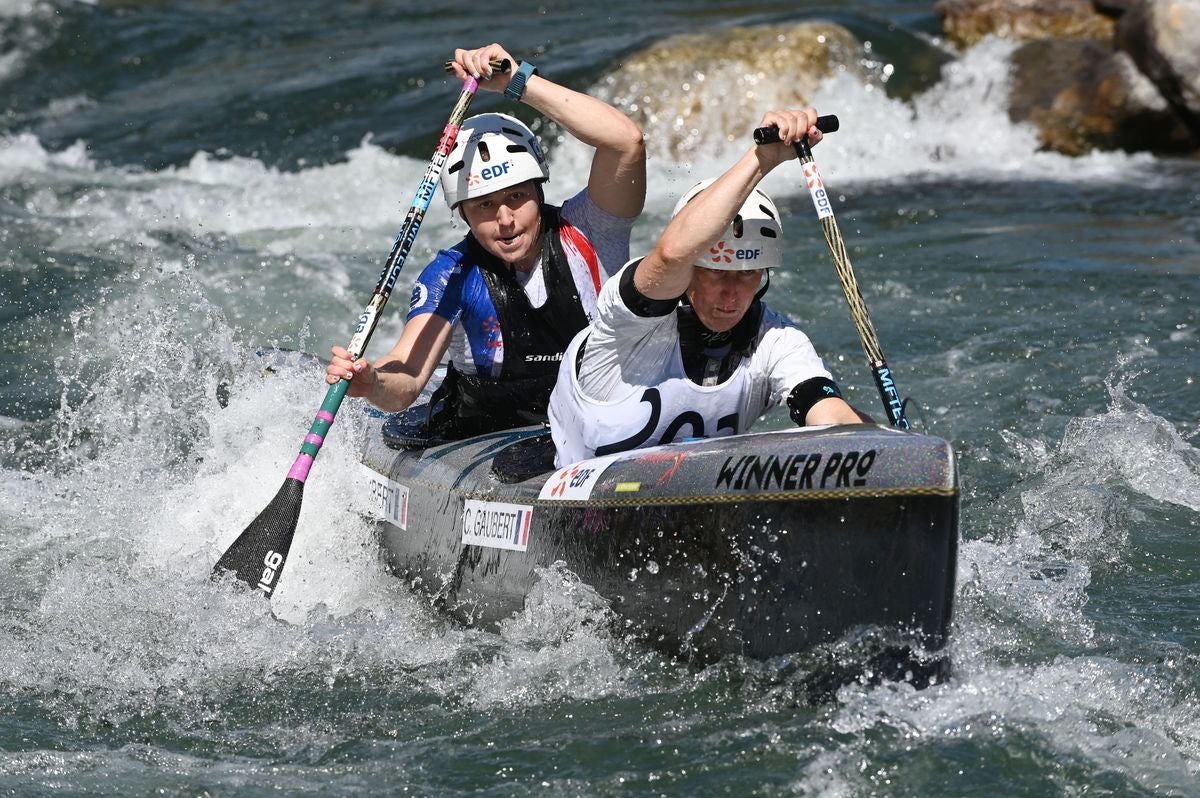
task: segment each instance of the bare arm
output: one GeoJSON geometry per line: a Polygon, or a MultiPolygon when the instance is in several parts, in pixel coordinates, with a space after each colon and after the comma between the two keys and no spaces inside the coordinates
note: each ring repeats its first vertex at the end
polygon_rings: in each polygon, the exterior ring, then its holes
{"type": "Polygon", "coordinates": [[[796,157],[792,143],[807,134],[811,143],[819,141],[822,135],[815,125],[817,114],[813,108],[800,111],[767,112],[760,125],[779,127],[781,143],[752,147],[729,169],[685,206],[670,222],[653,249],[640,263],[634,276],[634,285],[642,295],[655,300],[668,300],[682,295],[691,283],[694,264],[703,252],[713,245],[729,226],[749,194],[767,174],[779,164],[796,157]]]}
{"type": "Polygon", "coordinates": [[[830,397],[815,403],[805,416],[806,425],[873,423],[873,419],[869,416],[858,411],[843,399],[836,397],[830,397]]]}
{"type": "Polygon", "coordinates": [[[333,357],[327,367],[326,382],[332,385],[340,379],[351,379],[347,395],[365,397],[372,404],[390,413],[410,407],[429,380],[448,347],[452,328],[451,322],[435,314],[429,313],[415,317],[407,322],[399,340],[390,352],[371,363],[364,358],[351,362],[345,348],[335,346],[332,350],[333,357]]]}
{"type": "MultiPolygon", "coordinates": [[[[642,132],[636,124],[618,109],[590,95],[572,90],[539,75],[534,75],[527,82],[522,100],[596,150],[590,170],[588,189],[592,199],[603,210],[616,217],[629,218],[637,216],[643,208],[646,190],[646,153],[642,132]]],[[[507,88],[511,73],[492,75],[489,62],[494,59],[508,59],[515,69],[517,61],[499,43],[473,50],[455,50],[455,72],[461,79],[472,73],[481,78],[480,88],[500,92],[507,88]]]]}

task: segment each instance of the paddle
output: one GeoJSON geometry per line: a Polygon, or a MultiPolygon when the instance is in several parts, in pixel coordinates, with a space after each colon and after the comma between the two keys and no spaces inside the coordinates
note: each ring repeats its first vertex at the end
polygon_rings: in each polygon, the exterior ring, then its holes
{"type": "MultiPolygon", "coordinates": [[[[271,595],[283,570],[297,525],[305,482],[349,386],[349,380],[342,380],[328,388],[322,405],[280,490],[268,505],[250,524],[216,563],[211,574],[215,578],[231,571],[237,579],[258,589],[265,597],[271,595]]],[[[376,327],[437,187],[438,180],[478,86],[478,80],[468,76],[408,211],[404,224],[392,248],[370,301],[361,315],[347,349],[352,359],[361,357],[376,327]]],[[[498,65],[505,72],[509,67],[506,61],[498,65]]]]}
{"type": "MultiPolygon", "coordinates": [[[[882,352],[878,338],[859,287],[827,193],[813,157],[806,137],[794,143],[827,244],[832,255],[838,276],[883,404],[893,426],[909,430],[910,425],[904,411],[904,404],[882,352]]],[[[777,127],[765,127],[754,130],[754,141],[758,144],[776,143],[780,140],[777,127]]],[[[820,116],[815,125],[824,133],[836,132],[840,126],[837,116],[820,116]]]]}

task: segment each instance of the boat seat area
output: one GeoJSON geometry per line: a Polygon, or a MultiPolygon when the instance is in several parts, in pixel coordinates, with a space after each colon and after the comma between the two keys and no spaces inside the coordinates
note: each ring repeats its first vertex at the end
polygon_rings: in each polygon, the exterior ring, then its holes
{"type": "Polygon", "coordinates": [[[382,436],[387,446],[394,449],[411,451],[445,443],[446,439],[430,434],[428,429],[429,403],[415,405],[389,416],[382,426],[382,436]]]}
{"type": "Polygon", "coordinates": [[[492,464],[492,472],[499,481],[506,484],[522,482],[536,476],[553,472],[554,468],[555,447],[550,432],[520,440],[502,449],[494,458],[492,464]]]}

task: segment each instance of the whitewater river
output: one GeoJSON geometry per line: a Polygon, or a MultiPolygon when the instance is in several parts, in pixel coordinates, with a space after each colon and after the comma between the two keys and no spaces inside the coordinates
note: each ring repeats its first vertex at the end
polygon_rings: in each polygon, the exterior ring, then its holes
{"type": "MultiPolygon", "coordinates": [[[[992,41],[961,55],[940,40],[932,3],[853,0],[845,4],[684,2],[545,5],[290,0],[122,2],[0,0],[0,734],[0,795],[1200,796],[1200,162],[1117,152],[1071,158],[1039,151],[1035,130],[1007,120],[1007,44],[992,41]],[[325,390],[319,365],[293,356],[264,376],[260,349],[325,354],[353,332],[459,89],[440,70],[455,46],[499,41],[565,83],[605,94],[631,55],[684,31],[714,37],[696,71],[711,68],[732,25],[831,19],[871,44],[804,99],[842,123],[815,151],[880,339],[917,426],[954,444],[962,478],[962,522],[950,681],[931,688],[845,686],[833,702],[809,707],[794,690],[795,674],[731,659],[698,671],[610,633],[594,595],[565,572],[547,574],[537,595],[496,634],[454,627],[384,569],[357,462],[366,424],[358,401],[347,401],[309,481],[291,560],[272,604],[209,582],[214,561],[278,489],[325,390]]],[[[798,168],[781,167],[765,185],[782,209],[790,264],[776,275],[768,300],[800,322],[857,404],[874,411],[878,401],[798,168]]],[[[744,136],[700,135],[672,153],[667,129],[650,127],[650,191],[633,250],[647,248],[683,189],[740,155],[758,118],[737,120],[744,136]]],[[[396,296],[435,250],[462,236],[438,196],[421,230],[396,296]]],[[[585,180],[589,153],[548,134],[554,201],[585,180]]],[[[765,103],[787,95],[794,76],[767,72],[755,84],[765,103]]],[[[405,301],[392,304],[367,356],[395,340],[405,301]]],[[[714,71],[717,95],[744,96],[746,85],[714,71]]],[[[671,99],[682,91],[649,78],[648,93],[671,99]]],[[[477,110],[511,108],[494,95],[479,96],[477,110]]]]}

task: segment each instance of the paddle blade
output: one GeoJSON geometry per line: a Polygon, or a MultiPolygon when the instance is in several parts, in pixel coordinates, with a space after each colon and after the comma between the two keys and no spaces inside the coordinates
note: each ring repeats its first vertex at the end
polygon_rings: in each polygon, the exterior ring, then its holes
{"type": "Polygon", "coordinates": [[[284,566],[297,525],[302,501],[304,484],[298,479],[289,477],[269,504],[234,542],[215,565],[212,574],[214,578],[228,572],[234,573],[239,580],[259,590],[267,597],[271,596],[284,566]]]}

